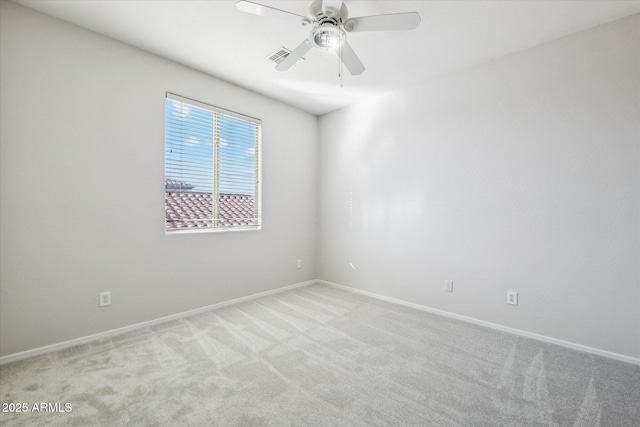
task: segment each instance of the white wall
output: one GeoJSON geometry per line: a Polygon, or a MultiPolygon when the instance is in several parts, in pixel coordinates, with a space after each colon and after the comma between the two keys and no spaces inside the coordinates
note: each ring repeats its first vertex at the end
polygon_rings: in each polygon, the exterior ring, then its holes
{"type": "Polygon", "coordinates": [[[636,15],[421,85],[321,117],[319,148],[320,167],[318,275],[321,279],[473,318],[636,358],[640,357],[640,171],[640,18],[636,15]],[[506,290],[519,291],[519,307],[505,305],[506,290]],[[454,294],[443,292],[444,280],[454,280],[454,294]]]}
{"type": "Polygon", "coordinates": [[[211,77],[3,0],[0,4],[0,357],[312,279],[318,278],[455,313],[633,357],[640,357],[640,98],[639,17],[634,16],[322,117],[319,129],[315,117],[211,77]],[[264,229],[259,232],[165,236],[163,207],[164,91],[169,91],[262,118],[264,143],[264,229]],[[111,290],[113,306],[97,308],[98,292],[111,290]],[[520,307],[505,306],[505,290],[520,293],[520,307]],[[442,292],[444,280],[454,280],[454,294],[442,292]],[[319,210],[319,236],[316,248],[316,206],[319,210]],[[305,260],[305,269],[295,269],[297,258],[305,260]]]}
{"type": "Polygon", "coordinates": [[[4,0],[0,10],[0,158],[0,234],[0,355],[6,355],[85,336],[304,281],[314,278],[317,144],[317,121],[316,117],[203,74],[4,0]],[[164,236],[164,103],[165,90],[263,119],[263,231],[164,236]],[[98,292],[112,291],[112,306],[98,309],[98,292]],[[304,259],[304,269],[296,269],[297,258],[304,259]]]}

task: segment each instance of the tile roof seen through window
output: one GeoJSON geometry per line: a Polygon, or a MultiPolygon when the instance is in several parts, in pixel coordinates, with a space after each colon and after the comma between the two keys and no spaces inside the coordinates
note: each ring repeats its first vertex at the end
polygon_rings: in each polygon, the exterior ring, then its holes
{"type": "MultiPolygon", "coordinates": [[[[212,193],[190,191],[194,186],[171,179],[165,179],[165,221],[167,230],[207,228],[212,227],[212,193]]],[[[254,199],[252,195],[238,194],[228,194],[224,193],[219,195],[219,227],[226,227],[251,226],[255,225],[254,214],[254,199]]]]}

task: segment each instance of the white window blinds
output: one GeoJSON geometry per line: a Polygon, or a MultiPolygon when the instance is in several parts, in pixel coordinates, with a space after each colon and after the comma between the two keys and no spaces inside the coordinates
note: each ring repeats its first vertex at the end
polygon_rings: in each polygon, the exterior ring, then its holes
{"type": "Polygon", "coordinates": [[[226,230],[259,229],[261,225],[260,198],[261,149],[261,121],[199,102],[168,93],[165,102],[165,228],[167,232],[178,232],[186,230],[226,230]]]}

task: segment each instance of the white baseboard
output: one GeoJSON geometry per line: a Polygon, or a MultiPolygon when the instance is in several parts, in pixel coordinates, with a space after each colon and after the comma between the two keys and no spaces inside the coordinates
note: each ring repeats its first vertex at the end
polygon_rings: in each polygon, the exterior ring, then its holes
{"type": "Polygon", "coordinates": [[[351,292],[361,294],[382,300],[428,312],[446,317],[464,321],[517,335],[549,343],[554,344],[571,349],[588,353],[636,365],[640,365],[640,359],[583,345],[562,340],[538,334],[493,323],[436,309],[429,307],[393,298],[354,288],[322,280],[316,280],[315,282],[334,287],[351,292]]]}
{"type": "Polygon", "coordinates": [[[469,317],[389,297],[323,280],[311,280],[239,298],[226,301],[148,321],[87,336],[29,350],[0,357],[0,365],[87,343],[170,321],[207,311],[213,310],[246,301],[317,283],[334,287],[351,292],[365,295],[382,300],[451,318],[537,340],[558,345],[567,348],[592,354],[640,366],[640,359],[566,341],[469,317]]]}
{"type": "Polygon", "coordinates": [[[144,322],[91,335],[58,343],[37,348],[0,357],[0,365],[1,365],[51,352],[102,339],[111,337],[136,330],[182,318],[203,312],[217,309],[242,302],[266,296],[309,285],[318,282],[315,280],[303,282],[251,295],[230,300],[187,311],[144,322]]]}

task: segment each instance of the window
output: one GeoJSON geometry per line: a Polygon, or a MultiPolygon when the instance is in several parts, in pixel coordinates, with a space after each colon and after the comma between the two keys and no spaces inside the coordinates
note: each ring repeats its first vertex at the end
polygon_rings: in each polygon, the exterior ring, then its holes
{"type": "Polygon", "coordinates": [[[205,230],[212,231],[261,229],[260,195],[261,191],[261,121],[192,100],[168,93],[165,102],[165,229],[167,233],[175,233],[187,230],[205,230]]]}

